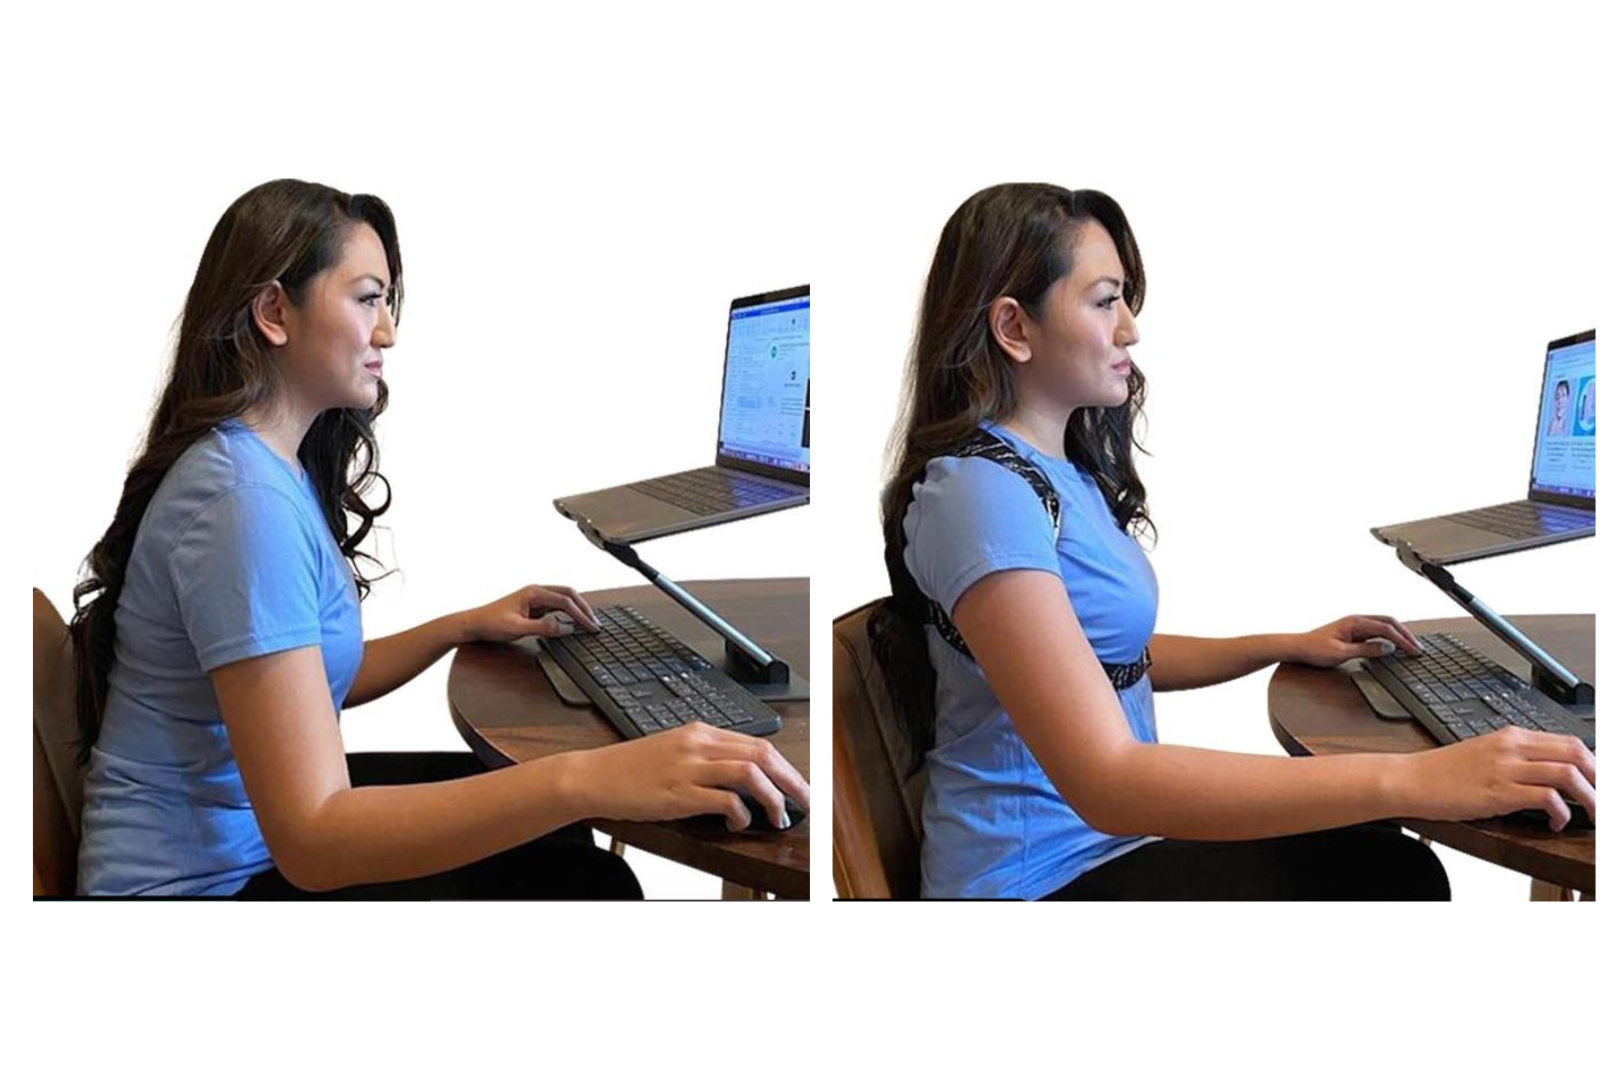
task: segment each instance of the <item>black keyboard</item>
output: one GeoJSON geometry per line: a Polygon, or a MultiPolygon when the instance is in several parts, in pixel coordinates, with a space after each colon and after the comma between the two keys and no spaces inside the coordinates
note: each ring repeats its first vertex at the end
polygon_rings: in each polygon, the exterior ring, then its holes
{"type": "Polygon", "coordinates": [[[1427,634],[1417,636],[1425,651],[1416,657],[1397,654],[1364,660],[1368,670],[1435,739],[1444,744],[1512,726],[1561,734],[1575,734],[1595,752],[1595,726],[1450,634],[1427,634]]]}
{"type": "Polygon", "coordinates": [[[632,489],[698,514],[725,512],[793,498],[798,492],[792,488],[723,472],[716,468],[704,468],[652,479],[630,485],[632,489]]]}
{"type": "Polygon", "coordinates": [[[1593,527],[1595,517],[1591,512],[1551,505],[1522,502],[1515,502],[1447,516],[1446,520],[1492,532],[1514,539],[1524,539],[1555,533],[1593,527]]]}
{"type": "Polygon", "coordinates": [[[594,609],[602,632],[593,634],[582,630],[563,638],[539,638],[540,644],[625,738],[636,738],[697,721],[750,735],[769,735],[781,730],[780,716],[700,655],[631,607],[605,606],[594,609]]]}

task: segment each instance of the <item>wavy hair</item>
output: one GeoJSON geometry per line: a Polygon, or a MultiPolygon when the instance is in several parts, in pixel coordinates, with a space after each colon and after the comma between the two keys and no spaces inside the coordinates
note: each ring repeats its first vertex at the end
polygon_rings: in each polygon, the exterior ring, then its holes
{"type": "MultiPolygon", "coordinates": [[[[303,303],[313,278],[338,262],[348,233],[361,223],[373,227],[383,244],[392,281],[388,305],[397,323],[403,300],[402,267],[393,213],[382,199],[297,180],[276,180],[254,188],[235,200],[218,221],[207,241],[184,305],[170,373],[138,455],[128,473],[112,522],[89,554],[73,594],[75,609],[71,624],[75,658],[80,759],[86,758],[99,733],[114,655],[115,614],[140,522],[160,483],[180,456],[199,438],[221,422],[272,402],[279,385],[274,351],[253,323],[252,301],[268,284],[279,282],[294,306],[303,303]]],[[[392,500],[389,485],[379,471],[373,423],[387,405],[387,386],[379,381],[376,403],[368,409],[333,408],[317,416],[297,452],[315,487],[325,519],[351,569],[362,599],[374,581],[362,572],[360,560],[382,565],[358,548],[392,500]],[[363,496],[375,481],[383,483],[383,501],[374,507],[363,496]]]]}
{"type": "MultiPolygon", "coordinates": [[[[889,470],[881,501],[886,562],[893,595],[879,604],[869,620],[869,637],[918,760],[932,746],[936,676],[929,660],[925,632],[926,601],[904,563],[904,518],[930,459],[949,454],[987,422],[1010,418],[1017,404],[1012,364],[992,334],[988,314],[995,299],[1010,296],[1039,320],[1049,288],[1072,270],[1074,239],[1085,222],[1097,221],[1113,239],[1126,273],[1122,294],[1133,315],[1142,311],[1146,276],[1133,232],[1119,204],[1102,192],[1036,184],[1003,184],[975,193],[954,212],[942,231],[924,289],[897,422],[888,446],[889,470]]],[[[1081,407],[1071,413],[1064,435],[1065,456],[1094,477],[1120,528],[1138,535],[1153,531],[1144,488],[1134,465],[1135,427],[1146,396],[1146,377],[1132,364],[1126,402],[1116,407],[1081,407]]]]}

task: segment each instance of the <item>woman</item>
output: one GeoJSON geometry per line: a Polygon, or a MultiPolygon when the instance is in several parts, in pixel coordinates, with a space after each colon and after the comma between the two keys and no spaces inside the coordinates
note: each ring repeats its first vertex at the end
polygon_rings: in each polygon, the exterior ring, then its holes
{"type": "Polygon", "coordinates": [[[361,571],[359,545],[389,501],[373,507],[362,496],[378,473],[372,423],[386,405],[382,352],[392,346],[404,290],[394,217],[382,200],[297,181],[275,181],[247,192],[225,212],[208,241],[184,308],[173,369],[111,525],[88,559],[88,574],[75,591],[80,726],[89,757],[78,880],[84,893],[246,896],[640,895],[623,861],[594,848],[580,820],[597,817],[654,820],[719,813],[736,829],[750,821],[738,792],[749,792],[776,820],[785,820],[783,792],[808,807],[806,783],[767,742],[698,725],[585,753],[565,754],[484,773],[465,755],[345,760],[336,714],[398,688],[459,643],[569,632],[554,612],[594,629],[593,612],[572,588],[528,586],[502,599],[380,640],[362,642],[359,603],[371,583],[361,571]]]}
{"type": "Polygon", "coordinates": [[[1554,406],[1546,434],[1557,436],[1570,434],[1571,422],[1569,407],[1571,389],[1568,379],[1560,379],[1555,388],[1554,406]]]}
{"type": "Polygon", "coordinates": [[[1447,896],[1445,873],[1428,849],[1387,827],[1354,825],[1399,816],[1465,820],[1528,807],[1546,808],[1558,828],[1570,817],[1558,790],[1595,807],[1595,762],[1577,740],[1511,730],[1422,754],[1292,759],[1232,754],[1157,744],[1152,693],[1215,684],[1281,661],[1328,666],[1395,647],[1411,653],[1420,647],[1403,625],[1387,617],[1351,616],[1305,634],[1219,640],[1154,634],[1158,583],[1133,534],[1152,527],[1131,452],[1146,382],[1129,357],[1146,282],[1135,239],[1119,206],[1102,193],[1018,183],[986,189],[967,200],[945,225],[926,285],[882,511],[893,596],[873,621],[873,643],[928,773],[922,864],[924,895],[1042,897],[1447,896]]]}

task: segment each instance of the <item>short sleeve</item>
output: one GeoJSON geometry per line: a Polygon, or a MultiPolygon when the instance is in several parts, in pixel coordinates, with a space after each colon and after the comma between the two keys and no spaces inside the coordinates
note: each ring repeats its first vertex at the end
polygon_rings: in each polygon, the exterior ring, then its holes
{"type": "Polygon", "coordinates": [[[321,643],[318,553],[299,511],[286,495],[269,487],[248,485],[232,489],[201,509],[180,536],[168,563],[182,622],[204,672],[242,659],[321,643]]]}
{"type": "Polygon", "coordinates": [[[1061,576],[1051,516],[1027,481],[1009,469],[988,459],[943,457],[929,462],[923,480],[913,486],[914,499],[904,522],[907,541],[905,560],[921,591],[951,613],[965,591],[987,574],[1010,569],[1037,569],[1061,576]]]}

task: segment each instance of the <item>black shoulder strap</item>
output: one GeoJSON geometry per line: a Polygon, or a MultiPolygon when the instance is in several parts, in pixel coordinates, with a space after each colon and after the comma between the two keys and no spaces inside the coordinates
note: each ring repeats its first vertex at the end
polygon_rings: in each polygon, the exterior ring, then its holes
{"type": "MultiPolygon", "coordinates": [[[[1038,467],[1024,458],[1009,444],[988,432],[981,430],[951,452],[948,456],[985,458],[1005,467],[1025,480],[1040,500],[1052,519],[1054,544],[1061,530],[1061,505],[1056,490],[1038,467]]],[[[973,659],[971,651],[943,608],[936,600],[928,597],[925,624],[933,626],[945,641],[969,660],[973,659]]]]}

